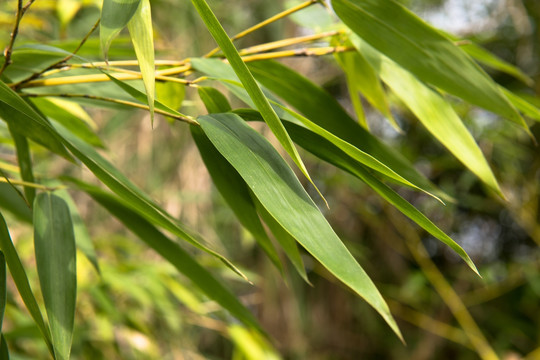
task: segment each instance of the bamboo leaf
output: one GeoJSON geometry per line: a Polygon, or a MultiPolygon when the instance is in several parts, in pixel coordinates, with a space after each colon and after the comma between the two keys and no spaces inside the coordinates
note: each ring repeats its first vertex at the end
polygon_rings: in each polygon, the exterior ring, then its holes
{"type": "Polygon", "coordinates": [[[363,181],[373,189],[383,198],[416,223],[435,237],[450,247],[467,263],[469,267],[478,274],[478,270],[468,255],[458,244],[435,225],[424,215],[412,205],[393,190],[367,171],[365,167],[357,162],[350,156],[336,146],[320,136],[300,126],[286,121],[285,125],[292,138],[298,145],[322,159],[348,172],[363,181]]]}
{"type": "Polygon", "coordinates": [[[507,89],[502,88],[506,95],[515,106],[526,116],[536,121],[540,121],[540,109],[536,106],[523,97],[507,89]]]}
{"type": "Polygon", "coordinates": [[[333,8],[342,21],[360,37],[376,49],[416,76],[420,80],[461,98],[469,102],[501,115],[528,129],[520,115],[498,88],[495,82],[462,50],[451,41],[400,4],[393,0],[332,0],[333,8]]]}
{"type": "Polygon", "coordinates": [[[6,340],[3,333],[2,333],[0,337],[0,342],[1,340],[0,347],[0,358],[3,360],[9,360],[10,358],[9,351],[6,340]]]}
{"type": "MultiPolygon", "coordinates": [[[[34,183],[35,181],[32,168],[32,162],[31,155],[28,142],[25,136],[15,131],[10,131],[10,132],[15,144],[17,155],[17,160],[19,165],[20,173],[22,180],[27,182],[34,183]]],[[[34,200],[36,191],[35,188],[25,186],[24,191],[26,199],[29,204],[32,204],[34,200]]]]}
{"type": "Polygon", "coordinates": [[[450,104],[439,95],[421,82],[411,74],[386,57],[382,55],[365,43],[360,41],[356,43],[360,50],[364,54],[377,70],[382,79],[416,116],[428,130],[436,138],[471,171],[491,189],[504,198],[496,179],[476,142],[450,104]]]}
{"type": "Polygon", "coordinates": [[[44,301],[50,325],[55,356],[59,360],[68,360],[70,356],[74,326],[77,284],[76,275],[76,253],[74,232],[68,206],[63,199],[49,192],[38,194],[34,204],[34,239],[37,269],[44,301]]]}
{"type": "Polygon", "coordinates": [[[250,72],[248,68],[241,58],[237,50],[205,0],[191,0],[209,31],[221,49],[252,100],[267,124],[280,143],[298,167],[319,193],[324,201],[324,198],[312,180],[304,164],[279,118],[250,72]]]}
{"type": "Polygon", "coordinates": [[[107,59],[109,47],[113,40],[118,34],[129,22],[135,14],[139,6],[140,0],[103,0],[102,10],[101,11],[100,34],[100,38],[101,48],[105,58],[107,59]]]}
{"type": "Polygon", "coordinates": [[[3,323],[5,311],[7,300],[7,289],[6,266],[6,262],[4,254],[1,250],[0,252],[0,331],[4,330],[3,329],[3,323]]]}
{"type": "Polygon", "coordinates": [[[0,250],[3,252],[12,277],[20,295],[35,323],[39,329],[46,343],[50,353],[54,356],[54,352],[52,344],[51,335],[49,329],[45,323],[42,315],[31,288],[26,273],[10,237],[8,229],[2,214],[0,212],[0,250]]]}
{"type": "Polygon", "coordinates": [[[210,298],[214,300],[245,324],[261,331],[259,325],[253,316],[221,282],[215,279],[212,275],[177,244],[164,235],[147,220],[135,211],[122,200],[97,188],[77,180],[72,180],[78,187],[89,195],[106,209],[144,242],[158,253],[178,270],[187,277],[210,298]]]}
{"type": "Polygon", "coordinates": [[[127,25],[129,30],[139,64],[145,87],[147,96],[147,100],[150,110],[152,125],[154,120],[155,83],[155,72],[154,53],[153,32],[150,2],[149,0],[140,0],[137,10],[127,25]]]}
{"type": "Polygon", "coordinates": [[[268,89],[283,99],[311,121],[347,143],[372,156],[396,173],[418,187],[445,200],[452,200],[449,196],[437,188],[422,175],[400,154],[382,142],[356,123],[346,112],[333,97],[307,79],[291,69],[275,61],[250,62],[250,68],[256,78],[268,89]]]}
{"type": "Polygon", "coordinates": [[[101,140],[91,129],[84,120],[61,106],[55,101],[59,99],[34,98],[30,100],[43,114],[50,118],[55,120],[79,138],[91,145],[102,148],[103,144],[101,140]]]}
{"type": "Polygon", "coordinates": [[[199,117],[202,129],[218,150],[239,173],[246,182],[253,193],[273,218],[278,222],[309,252],[333,274],[375,308],[401,339],[401,334],[384,300],[371,280],[340,240],[312,200],[307,194],[292,171],[269,142],[234,114],[213,114],[199,117]]]}
{"type": "Polygon", "coordinates": [[[212,87],[202,87],[202,86],[198,88],[198,92],[199,96],[205,105],[209,113],[222,113],[231,111],[232,109],[226,97],[218,90],[212,87]]]}
{"type": "Polygon", "coordinates": [[[18,95],[5,84],[4,82],[0,81],[0,116],[5,122],[9,124],[11,130],[16,132],[42,145],[48,149],[70,160],[73,159],[66,150],[60,141],[54,129],[47,120],[40,115],[18,95]]]}

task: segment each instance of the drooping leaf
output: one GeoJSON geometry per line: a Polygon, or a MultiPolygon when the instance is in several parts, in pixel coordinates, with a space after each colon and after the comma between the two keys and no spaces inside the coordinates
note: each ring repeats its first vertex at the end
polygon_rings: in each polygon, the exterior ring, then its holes
{"type": "MultiPolygon", "coordinates": [[[[198,126],[190,126],[191,133],[207,169],[216,187],[243,226],[249,231],[279,271],[283,273],[283,267],[279,259],[278,255],[257,214],[256,208],[253,202],[247,185],[239,174],[215,148],[198,126]]],[[[199,93],[208,111],[212,113],[230,109],[230,106],[227,100],[218,90],[211,88],[199,87],[199,93]]]]}
{"type": "Polygon", "coordinates": [[[388,58],[382,55],[365,43],[360,40],[354,43],[377,70],[381,78],[416,116],[428,130],[436,138],[470,170],[491,189],[504,198],[496,179],[476,142],[450,104],[434,91],[420,81],[410,73],[399,66],[388,58]]]}
{"type": "Polygon", "coordinates": [[[30,101],[36,105],[42,113],[48,117],[53,119],[59,123],[75,135],[91,145],[99,147],[103,147],[101,140],[88,126],[87,122],[63,107],[55,101],[59,99],[45,98],[34,98],[30,101]]]}
{"type": "Polygon", "coordinates": [[[130,33],[141,72],[147,95],[147,100],[150,110],[151,120],[153,125],[154,115],[155,85],[155,71],[154,54],[153,31],[151,15],[150,0],[140,0],[137,10],[127,25],[130,33]]]}
{"type": "Polygon", "coordinates": [[[378,311],[397,335],[401,338],[401,334],[384,300],[371,280],[340,240],[317,207],[302,187],[292,171],[269,142],[234,114],[210,114],[198,118],[202,129],[218,150],[239,173],[246,182],[253,193],[271,216],[309,252],[340,280],[352,289],[378,311]]]}
{"type": "Polygon", "coordinates": [[[336,146],[320,136],[298,125],[288,122],[284,122],[285,126],[293,139],[298,145],[322,159],[348,172],[363,181],[387,201],[429,233],[450,247],[470,266],[473,271],[478,272],[474,264],[468,255],[458,244],[435,225],[423,214],[393,190],[367,171],[365,167],[357,162],[351,157],[336,146]]]}
{"type": "MultiPolygon", "coordinates": [[[[32,162],[31,155],[28,142],[25,136],[15,131],[10,131],[12,137],[15,144],[17,155],[17,160],[19,165],[20,173],[22,180],[27,182],[34,183],[35,181],[33,173],[33,167],[32,162]]],[[[32,204],[34,200],[36,191],[34,187],[24,186],[24,192],[26,199],[29,204],[32,204]]],[[[11,125],[7,126],[11,128],[11,125]]]]}
{"type": "Polygon", "coordinates": [[[50,353],[54,356],[50,330],[45,323],[35,297],[30,286],[26,273],[10,237],[8,229],[2,214],[0,212],[0,250],[4,253],[5,259],[14,282],[20,295],[35,323],[39,329],[46,343],[50,353]]]}
{"type": "Polygon", "coordinates": [[[147,219],[154,224],[160,226],[202,250],[207,252],[215,256],[222,261],[232,270],[244,278],[246,278],[244,274],[232,264],[229,260],[206,245],[201,240],[172,217],[157,205],[118,170],[93,149],[72,135],[64,129],[59,128],[58,131],[63,136],[66,147],[81,161],[85,164],[92,173],[131,207],[131,209],[147,219]]]}
{"type": "Polygon", "coordinates": [[[11,130],[16,132],[42,145],[48,149],[70,160],[73,160],[60,141],[53,127],[27,103],[4,83],[0,80],[0,116],[5,122],[9,124],[11,130]]]}
{"type": "Polygon", "coordinates": [[[253,62],[248,65],[256,78],[268,89],[280,97],[296,109],[312,122],[323,128],[342,140],[369,154],[387,166],[395,172],[418,187],[447,201],[450,197],[438,189],[414,168],[407,159],[361,127],[353,120],[332,96],[306,78],[289,68],[275,61],[262,61],[260,62],[253,62]]]}
{"type": "Polygon", "coordinates": [[[516,110],[498,88],[495,82],[461,49],[446,37],[394,0],[332,0],[333,9],[343,22],[360,37],[372,46],[423,81],[469,102],[501,115],[525,127],[523,120],[516,110]]]}
{"type": "Polygon", "coordinates": [[[156,251],[179,271],[187,277],[210,298],[214,300],[245,324],[259,330],[261,328],[253,316],[223,284],[214,278],[211,274],[176,243],[169,239],[157,229],[147,220],[136,212],[122,200],[97,188],[77,180],[72,180],[79,188],[87,193],[120,221],[150,247],[156,251]]]}
{"type": "Polygon", "coordinates": [[[324,200],[324,198],[311,179],[308,172],[295,147],[277,115],[259,86],[253,77],[248,68],[241,58],[237,50],[205,0],[191,0],[209,31],[221,49],[252,100],[267,124],[280,143],[298,167],[319,193],[324,200]]]}
{"type": "Polygon", "coordinates": [[[75,240],[69,208],[62,198],[48,192],[44,192],[37,195],[34,205],[34,240],[37,270],[52,336],[52,341],[56,360],[68,360],[70,356],[74,326],[76,295],[77,288],[76,271],[76,253],[75,240]]]}
{"type": "Polygon", "coordinates": [[[112,41],[121,30],[127,26],[129,22],[135,14],[139,6],[140,0],[103,0],[102,10],[101,11],[100,34],[100,38],[101,48],[105,58],[108,59],[108,50],[112,41]]]}

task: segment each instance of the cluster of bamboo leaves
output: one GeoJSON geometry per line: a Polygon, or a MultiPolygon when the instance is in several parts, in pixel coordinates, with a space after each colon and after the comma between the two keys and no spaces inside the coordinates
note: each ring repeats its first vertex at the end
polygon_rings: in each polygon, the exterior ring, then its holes
{"type": "MultiPolygon", "coordinates": [[[[91,241],[66,187],[86,193],[171,264],[205,294],[248,328],[262,331],[255,317],[223,283],[185,251],[183,241],[218,258],[239,276],[246,277],[232,262],[209,246],[203,238],[171,216],[98,152],[104,146],[79,104],[107,107],[135,107],[158,113],[178,121],[170,126],[188,127],[214,183],[242,225],[249,231],[274,265],[282,272],[284,267],[278,253],[283,251],[301,277],[309,282],[298,244],[338,279],[371,305],[401,339],[401,333],[377,287],[338,237],[280,152],[247,122],[264,121],[297,168],[316,190],[316,186],[298,153],[297,146],[358,178],[428,233],[453,249],[474,272],[478,271],[466,252],[443,231],[393,189],[398,185],[425,193],[442,203],[453,200],[417,171],[409,161],[370,132],[358,94],[362,94],[399,132],[399,126],[390,112],[387,93],[392,92],[441,144],[481,180],[490,195],[505,198],[481,150],[451,105],[456,98],[494,113],[530,132],[522,114],[539,121],[540,111],[520,97],[495,83],[477,63],[504,71],[529,84],[528,76],[470,42],[462,42],[436,29],[393,0],[333,0],[329,2],[308,1],[297,6],[294,12],[310,6],[322,7],[333,20],[333,31],[312,36],[328,45],[278,54],[275,47],[239,51],[230,38],[205,0],[191,1],[220,50],[174,62],[155,61],[150,0],[103,1],[99,30],[103,59],[107,61],[112,40],[127,26],[140,71],[124,69],[121,62],[96,62],[57,47],[34,44],[14,47],[4,54],[0,85],[0,118],[7,124],[16,149],[18,166],[3,172],[3,179],[16,188],[22,186],[24,199],[33,212],[36,264],[47,317],[41,312],[3,218],[0,222],[0,322],[6,302],[6,264],[23,300],[54,358],[69,359],[74,326],[76,295],[76,247],[98,268],[98,261],[91,241]],[[272,59],[282,56],[333,54],[345,74],[357,120],[352,117],[330,94],[294,70],[272,59]],[[47,179],[34,176],[30,141],[75,164],[82,164],[94,174],[104,187],[97,187],[75,178],[47,179]],[[179,113],[176,105],[157,100],[156,83],[196,88],[208,114],[195,116],[179,113]],[[247,106],[233,109],[226,96],[215,88],[218,82],[247,106]],[[277,245],[270,240],[268,230],[277,240],[277,245]],[[142,87],[131,80],[142,79],[142,87]]],[[[3,210],[18,213],[8,202],[1,204],[3,210]]],[[[6,342],[2,341],[0,351],[7,355],[6,342]]],[[[18,7],[17,27],[24,12],[18,7]]]]}

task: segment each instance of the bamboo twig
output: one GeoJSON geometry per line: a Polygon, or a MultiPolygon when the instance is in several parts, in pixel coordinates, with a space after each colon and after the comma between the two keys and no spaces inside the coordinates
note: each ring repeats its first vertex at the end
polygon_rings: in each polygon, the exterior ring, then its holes
{"type": "Polygon", "coordinates": [[[0,182],[8,183],[12,185],[19,185],[27,187],[30,187],[43,190],[50,191],[67,188],[66,186],[62,186],[52,187],[47,186],[31,182],[28,182],[20,180],[13,179],[5,177],[1,177],[0,182]]]}
{"type": "MultiPolygon", "coordinates": [[[[292,14],[308,7],[314,4],[319,2],[319,0],[309,0],[289,9],[279,13],[251,27],[231,37],[231,40],[234,41],[239,39],[255,31],[276,21],[288,16],[292,14]]],[[[209,57],[217,53],[221,49],[218,47],[212,50],[203,56],[205,57],[209,57]]]]}
{"type": "MultiPolygon", "coordinates": [[[[36,94],[22,93],[21,96],[26,97],[49,97],[72,98],[82,98],[109,102],[117,104],[124,105],[140,109],[146,110],[150,110],[148,105],[146,105],[129,101],[99,96],[84,94],[36,94]]],[[[160,109],[155,109],[154,112],[194,125],[200,125],[193,117],[187,115],[181,114],[180,115],[171,113],[160,109]]]]}
{"type": "Polygon", "coordinates": [[[22,18],[28,9],[34,2],[36,0],[29,0],[26,5],[22,6],[22,0],[18,0],[17,7],[15,22],[13,29],[11,33],[10,40],[7,46],[4,51],[4,62],[0,70],[0,77],[5,70],[12,62],[11,58],[14,44],[19,30],[19,26],[22,18]]]}

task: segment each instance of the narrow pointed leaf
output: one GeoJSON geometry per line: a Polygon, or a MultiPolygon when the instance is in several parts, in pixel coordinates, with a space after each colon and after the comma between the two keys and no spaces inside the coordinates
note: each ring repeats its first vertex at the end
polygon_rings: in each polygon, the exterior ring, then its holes
{"type": "Polygon", "coordinates": [[[181,247],[158,230],[147,220],[131,209],[120,199],[93,186],[74,180],[77,186],[88,194],[106,209],[142,240],[193,282],[193,285],[199,288],[210,298],[214,300],[245,324],[261,331],[259,325],[253,316],[224,285],[196,261],[181,247]]]}
{"type": "MultiPolygon", "coordinates": [[[[15,144],[17,155],[17,159],[19,166],[20,171],[21,179],[27,182],[34,183],[35,181],[33,173],[33,167],[32,162],[31,155],[27,138],[23,135],[15,131],[10,131],[10,132],[15,144]]],[[[24,192],[26,199],[29,204],[33,204],[36,192],[36,189],[31,187],[25,186],[24,188],[24,192]]]]}
{"type": "Polygon", "coordinates": [[[6,262],[4,254],[1,250],[0,253],[0,332],[3,328],[3,323],[7,298],[7,289],[6,266],[6,262]]]}
{"type": "Polygon", "coordinates": [[[415,169],[409,161],[396,151],[386,145],[355,122],[332,96],[306,78],[289,68],[275,61],[250,62],[250,68],[257,80],[267,88],[295,108],[308,119],[344,141],[369,154],[401,176],[416,186],[445,200],[452,199],[437,188],[415,169]]]}
{"type": "Polygon", "coordinates": [[[52,344],[51,335],[49,329],[45,323],[35,297],[30,286],[26,273],[11,239],[4,218],[0,212],[0,250],[3,252],[13,280],[21,297],[34,321],[44,338],[50,353],[54,356],[54,352],[52,344]]]}
{"type": "Polygon", "coordinates": [[[436,138],[470,170],[491,189],[501,196],[503,196],[496,179],[476,142],[450,104],[444,100],[441,96],[420,81],[410,73],[363,42],[358,42],[359,49],[375,67],[382,79],[416,116],[428,130],[436,138]]]}
{"type": "Polygon", "coordinates": [[[103,147],[103,144],[100,138],[94,133],[85,120],[80,118],[67,109],[60,106],[56,101],[59,99],[43,98],[33,98],[31,101],[44,115],[56,121],[66,128],[75,135],[92,146],[103,147]]]}
{"type": "Polygon", "coordinates": [[[324,201],[324,198],[312,180],[304,164],[279,118],[250,72],[248,68],[241,58],[237,50],[205,0],[191,0],[209,31],[223,52],[230,64],[267,124],[285,150],[298,167],[319,193],[324,201]]]}
{"type": "MultiPolygon", "coordinates": [[[[275,248],[267,234],[258,216],[255,205],[252,200],[248,186],[238,173],[215,148],[198,126],[190,126],[191,133],[207,169],[216,187],[236,216],[244,228],[249,231],[279,271],[283,274],[283,267],[277,253],[275,248]]],[[[207,109],[211,113],[231,110],[231,108],[226,98],[217,89],[204,87],[201,87],[197,90],[207,109]]]]}
{"type": "Polygon", "coordinates": [[[375,308],[401,339],[401,334],[384,300],[371,280],[340,240],[317,207],[305,191],[292,171],[269,142],[234,114],[213,114],[200,117],[199,121],[204,132],[218,150],[241,175],[253,193],[268,212],[285,229],[309,252],[334,275],[353,290],[375,308]]]}
{"type": "Polygon", "coordinates": [[[150,110],[151,120],[153,125],[154,115],[155,85],[155,71],[154,54],[153,31],[151,15],[150,0],[141,0],[137,10],[127,25],[129,30],[139,64],[145,87],[147,96],[147,100],[150,110]]]}
{"type": "Polygon", "coordinates": [[[129,22],[137,11],[141,0],[103,0],[103,4],[101,12],[100,33],[100,40],[102,51],[107,60],[110,45],[116,36],[129,22]]]}
{"type": "Polygon", "coordinates": [[[498,88],[496,84],[464,51],[455,45],[450,40],[400,4],[393,0],[332,0],[333,8],[340,19],[360,37],[379,51],[415,75],[422,81],[435,86],[447,92],[523,125],[523,119],[498,88]]]}
{"type": "Polygon", "coordinates": [[[478,272],[474,264],[468,255],[458,244],[435,225],[423,214],[393,190],[367,171],[365,167],[357,162],[343,151],[336,146],[320,136],[300,126],[286,121],[285,125],[292,138],[298,145],[322,159],[350,173],[364,182],[378,193],[378,194],[421,227],[454,250],[469,266],[473,271],[478,272]]]}
{"type": "Polygon", "coordinates": [[[72,158],[59,140],[57,135],[54,129],[47,120],[40,115],[18,95],[0,80],[0,116],[5,122],[9,124],[11,130],[19,133],[67,159],[72,160],[72,158]]]}
{"type": "Polygon", "coordinates": [[[70,356],[74,325],[77,284],[76,275],[76,251],[74,233],[68,206],[63,199],[51,193],[47,192],[37,195],[34,205],[34,239],[37,269],[52,336],[52,340],[56,359],[61,360],[68,360],[70,356]]]}
{"type": "Polygon", "coordinates": [[[507,89],[503,88],[503,90],[512,103],[526,116],[536,121],[540,121],[540,109],[536,106],[517,94],[507,89]]]}
{"type": "Polygon", "coordinates": [[[72,135],[64,129],[59,128],[58,131],[63,136],[66,147],[81,161],[85,164],[92,173],[123,200],[130,205],[132,209],[153,223],[167,230],[202,250],[207,252],[215,256],[222,261],[232,270],[241,276],[246,280],[246,276],[227,259],[223,256],[204,244],[192,232],[188,230],[157,205],[118,170],[93,149],[72,135]]]}

